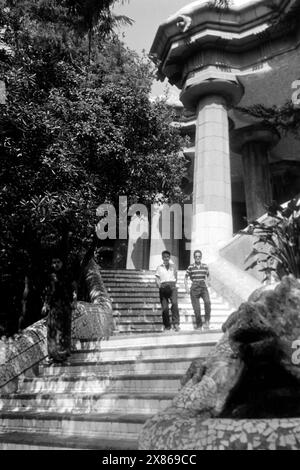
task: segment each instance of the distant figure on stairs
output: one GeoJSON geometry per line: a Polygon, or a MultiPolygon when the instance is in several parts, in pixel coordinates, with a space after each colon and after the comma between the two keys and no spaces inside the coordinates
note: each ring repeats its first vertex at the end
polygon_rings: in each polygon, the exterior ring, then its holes
{"type": "Polygon", "coordinates": [[[72,281],[69,273],[68,273],[62,256],[59,253],[52,256],[51,269],[52,270],[46,292],[45,300],[42,312],[44,315],[48,314],[47,321],[47,342],[49,362],[61,363],[66,362],[71,353],[71,330],[72,312],[75,307],[77,295],[76,292],[76,282],[72,281]]]}
{"type": "Polygon", "coordinates": [[[204,302],[205,312],[205,316],[204,329],[210,329],[211,304],[210,297],[207,284],[209,279],[209,270],[207,265],[201,262],[202,260],[202,252],[199,250],[195,250],[193,255],[194,257],[195,263],[190,265],[186,271],[185,280],[185,287],[186,291],[190,296],[195,316],[196,322],[196,329],[202,329],[202,323],[200,302],[200,298],[202,298],[204,302]],[[189,277],[192,282],[191,288],[189,290],[188,281],[189,277]]]}
{"type": "Polygon", "coordinates": [[[172,325],[175,331],[180,331],[179,323],[180,323],[179,317],[179,313],[177,295],[177,289],[176,285],[177,281],[177,270],[173,262],[170,261],[171,253],[166,250],[162,252],[162,257],[163,263],[157,267],[155,275],[156,277],[156,283],[159,289],[160,300],[162,307],[162,316],[164,328],[167,332],[171,330],[171,325],[169,313],[169,300],[171,301],[172,325]]]}

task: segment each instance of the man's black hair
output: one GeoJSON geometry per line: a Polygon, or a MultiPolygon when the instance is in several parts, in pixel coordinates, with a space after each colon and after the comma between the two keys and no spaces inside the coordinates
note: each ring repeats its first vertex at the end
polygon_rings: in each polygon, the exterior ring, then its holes
{"type": "Polygon", "coordinates": [[[201,250],[198,249],[193,252],[193,253],[194,258],[196,253],[200,253],[201,257],[202,255],[202,254],[201,250]]]}
{"type": "Polygon", "coordinates": [[[166,254],[170,256],[171,256],[171,254],[168,250],[164,250],[161,255],[162,257],[166,254]]]}

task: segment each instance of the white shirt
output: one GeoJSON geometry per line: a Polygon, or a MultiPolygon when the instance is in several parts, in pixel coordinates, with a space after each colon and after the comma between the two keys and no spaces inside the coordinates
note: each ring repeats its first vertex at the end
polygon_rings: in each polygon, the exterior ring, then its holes
{"type": "Polygon", "coordinates": [[[175,265],[170,263],[169,265],[169,269],[166,269],[165,265],[163,264],[157,267],[155,275],[157,277],[160,279],[161,283],[168,282],[176,282],[176,277],[177,271],[175,265]]]}

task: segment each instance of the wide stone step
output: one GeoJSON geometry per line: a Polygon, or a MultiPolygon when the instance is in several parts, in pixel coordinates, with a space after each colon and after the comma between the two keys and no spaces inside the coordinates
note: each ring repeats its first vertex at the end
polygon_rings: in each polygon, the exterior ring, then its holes
{"type": "Polygon", "coordinates": [[[60,393],[55,394],[41,393],[35,394],[31,393],[27,394],[16,393],[7,395],[0,395],[0,406],[1,414],[6,411],[26,411],[53,412],[58,410],[65,413],[93,413],[124,412],[124,410],[133,410],[137,413],[149,414],[153,413],[157,413],[170,405],[175,394],[170,392],[148,393],[104,392],[106,393],[96,393],[92,394],[84,393],[60,393]]]}
{"type": "Polygon", "coordinates": [[[207,342],[216,344],[220,339],[222,335],[221,331],[209,331],[175,332],[168,332],[154,334],[134,335],[130,338],[120,335],[117,337],[110,337],[109,340],[99,340],[95,339],[85,340],[77,340],[73,342],[72,349],[77,350],[89,350],[87,349],[110,350],[113,348],[119,349],[130,348],[136,349],[138,347],[151,346],[153,347],[167,345],[188,345],[202,342],[207,343],[207,342]]]}
{"type": "MultiPolygon", "coordinates": [[[[106,288],[111,297],[129,297],[134,299],[136,297],[155,298],[155,299],[159,298],[159,289],[155,286],[142,286],[120,287],[115,284],[111,286],[106,286],[106,288]]],[[[185,298],[190,301],[190,296],[186,292],[184,286],[178,288],[177,286],[178,298],[185,298]]],[[[209,291],[211,299],[217,299],[222,300],[222,298],[214,291],[209,291]]]]}
{"type": "MultiPolygon", "coordinates": [[[[118,285],[123,287],[126,286],[130,287],[131,286],[136,284],[137,285],[145,288],[145,284],[152,284],[150,285],[157,288],[156,281],[156,277],[154,276],[148,276],[150,277],[132,278],[121,277],[115,278],[112,277],[108,278],[102,278],[103,281],[105,285],[118,286],[118,285]]],[[[178,278],[177,281],[177,286],[184,287],[184,278],[178,278]]]]}
{"type": "MultiPolygon", "coordinates": [[[[128,323],[143,322],[148,323],[155,322],[153,323],[162,322],[162,316],[161,311],[150,311],[146,312],[126,311],[115,310],[113,313],[115,319],[124,323],[128,323]]],[[[223,323],[227,319],[229,315],[227,311],[223,311],[213,310],[211,313],[211,322],[218,323],[223,323]]],[[[187,323],[194,322],[195,316],[193,312],[187,311],[183,309],[179,311],[181,324],[187,322],[187,323]]],[[[201,312],[202,317],[204,317],[204,308],[201,312]]],[[[170,314],[171,317],[171,311],[170,314]]]]}
{"type": "MultiPolygon", "coordinates": [[[[103,276],[102,278],[104,283],[108,282],[118,284],[122,283],[126,284],[137,283],[146,283],[144,282],[156,283],[156,278],[154,274],[153,275],[141,276],[103,276]]],[[[182,282],[184,282],[184,279],[182,279],[182,282]]]]}
{"type": "MultiPolygon", "coordinates": [[[[131,278],[138,277],[142,278],[151,276],[155,277],[156,271],[157,270],[144,270],[146,271],[140,270],[120,270],[116,272],[110,271],[105,271],[101,270],[101,274],[102,278],[110,278],[112,277],[117,278],[124,277],[131,278]]],[[[186,270],[178,270],[177,272],[178,278],[184,278],[186,273],[186,270]]]]}
{"type": "Polygon", "coordinates": [[[72,356],[71,361],[73,363],[86,361],[87,362],[108,361],[114,359],[121,359],[122,356],[125,360],[134,359],[158,359],[164,357],[168,359],[171,358],[180,357],[188,359],[192,359],[198,356],[207,356],[213,346],[212,344],[202,345],[191,345],[187,347],[177,346],[179,345],[160,348],[146,348],[127,351],[126,348],[117,355],[115,350],[100,352],[82,352],[72,356]]]}
{"type": "MultiPolygon", "coordinates": [[[[134,279],[140,279],[151,278],[155,279],[155,275],[156,271],[140,272],[132,272],[124,270],[123,272],[115,273],[103,273],[103,271],[101,271],[101,275],[104,280],[109,279],[129,279],[127,280],[134,279]]],[[[185,271],[178,271],[178,279],[184,279],[185,275],[185,271]]]]}
{"type": "MultiPolygon", "coordinates": [[[[118,336],[120,334],[130,337],[137,334],[143,335],[147,333],[164,333],[164,328],[157,326],[149,326],[149,328],[144,327],[140,328],[134,326],[130,328],[130,325],[121,325],[113,332],[114,336],[118,336]]],[[[187,333],[195,330],[195,325],[191,323],[185,323],[180,326],[181,330],[187,333]]],[[[210,329],[213,331],[217,331],[221,329],[222,323],[212,324],[210,329]]]]}
{"type": "MultiPolygon", "coordinates": [[[[101,274],[103,281],[112,279],[117,280],[128,280],[128,281],[132,280],[154,279],[155,281],[155,276],[156,270],[147,271],[139,270],[125,270],[113,271],[101,270],[101,274]]],[[[177,271],[177,276],[178,280],[184,281],[186,273],[186,269],[177,271]]]]}
{"type": "MultiPolygon", "coordinates": [[[[153,316],[141,315],[134,317],[130,315],[115,316],[115,328],[114,335],[116,336],[129,331],[133,334],[148,334],[152,333],[171,334],[171,332],[166,332],[163,325],[161,314],[157,314],[157,316],[153,316]]],[[[187,333],[196,331],[196,322],[194,316],[186,316],[183,314],[180,315],[180,329],[181,333],[187,333]]],[[[219,332],[227,318],[227,315],[218,317],[214,315],[213,316],[210,323],[210,332],[219,332]]]]}
{"type": "MultiPolygon", "coordinates": [[[[111,299],[114,301],[115,299],[120,302],[145,302],[143,301],[151,302],[151,301],[155,302],[159,302],[159,296],[158,289],[150,291],[150,289],[142,291],[133,289],[132,291],[121,291],[123,292],[117,291],[113,292],[110,290],[108,291],[111,299]]],[[[178,291],[178,301],[184,302],[191,303],[191,299],[189,294],[182,290],[183,291],[178,291]]],[[[221,297],[216,294],[210,294],[211,301],[218,303],[222,302],[227,303],[221,297]]]]}
{"type": "MultiPolygon", "coordinates": [[[[126,277],[130,278],[135,277],[142,277],[152,276],[154,277],[156,273],[156,270],[129,270],[125,269],[117,272],[109,271],[105,271],[101,270],[101,274],[102,278],[117,277],[115,278],[122,277],[126,277]]],[[[184,278],[186,273],[186,270],[179,270],[177,271],[178,277],[184,278]]]]}
{"type": "MultiPolygon", "coordinates": [[[[135,282],[142,282],[146,281],[155,282],[156,280],[155,274],[143,275],[125,275],[121,274],[123,275],[102,275],[102,278],[104,282],[112,282],[110,281],[117,282],[124,282],[128,283],[135,282]]],[[[182,280],[184,280],[183,277],[182,280]]]]}
{"type": "Polygon", "coordinates": [[[134,450],[138,448],[138,441],[135,439],[109,439],[105,438],[80,436],[73,435],[67,436],[60,434],[55,434],[32,432],[17,432],[0,433],[0,450],[103,450],[134,450]]]}
{"type": "MultiPolygon", "coordinates": [[[[161,303],[157,297],[147,298],[141,296],[140,298],[136,297],[134,299],[118,297],[116,296],[111,297],[113,308],[119,308],[117,307],[126,308],[153,308],[153,307],[157,309],[161,308],[161,303]]],[[[220,308],[224,309],[225,308],[230,309],[229,305],[224,302],[220,299],[214,298],[216,299],[211,299],[211,305],[216,308],[220,308]]],[[[192,305],[190,299],[186,298],[178,298],[178,303],[181,308],[192,309],[192,305]]],[[[204,303],[202,299],[200,299],[200,303],[204,303]]]]}
{"type": "MultiPolygon", "coordinates": [[[[130,314],[141,315],[141,316],[149,314],[157,314],[161,313],[161,307],[159,304],[139,306],[126,306],[118,304],[117,306],[115,303],[114,310],[114,314],[120,313],[120,315],[126,314],[130,314]]],[[[218,314],[227,316],[230,314],[231,310],[223,307],[222,305],[212,305],[212,313],[216,312],[218,314]]],[[[191,306],[182,307],[179,303],[179,308],[180,312],[185,313],[192,315],[193,314],[193,310],[191,306]]],[[[201,308],[204,312],[204,307],[201,303],[201,308]]],[[[171,307],[169,310],[171,311],[171,307]]]]}
{"type": "MultiPolygon", "coordinates": [[[[113,311],[113,315],[115,319],[121,319],[124,321],[129,321],[138,322],[143,321],[148,322],[162,320],[162,309],[130,309],[132,308],[125,309],[121,309],[117,308],[113,311]]],[[[230,310],[218,308],[211,308],[211,321],[219,322],[223,322],[230,316],[231,312],[230,310]]],[[[196,317],[193,311],[194,310],[181,308],[179,304],[179,314],[181,323],[182,322],[186,321],[189,322],[196,317]]],[[[201,306],[201,315],[204,319],[205,311],[204,306],[201,306]]],[[[170,318],[172,313],[170,308],[169,310],[170,318]]]]}
{"type": "MultiPolygon", "coordinates": [[[[129,269],[111,270],[105,270],[101,269],[101,273],[102,277],[117,276],[130,276],[128,277],[135,276],[141,276],[154,275],[156,271],[154,270],[133,270],[129,269]]],[[[179,273],[183,272],[181,269],[179,273]]]]}
{"type": "MultiPolygon", "coordinates": [[[[161,314],[156,316],[151,317],[144,315],[146,316],[139,316],[135,317],[129,316],[115,316],[115,328],[114,335],[120,335],[124,329],[127,331],[130,329],[134,335],[136,330],[140,331],[143,330],[146,332],[142,334],[154,332],[165,334],[166,333],[163,326],[161,314]]],[[[180,316],[180,328],[181,332],[191,332],[196,330],[196,319],[192,316],[186,316],[182,313],[180,316]]],[[[227,316],[219,317],[213,316],[213,317],[210,323],[210,331],[219,331],[226,320],[227,316]]]]}
{"type": "MultiPolygon", "coordinates": [[[[122,292],[129,290],[127,291],[131,293],[134,287],[135,286],[129,285],[125,284],[127,283],[110,282],[108,287],[105,282],[107,290],[116,290],[122,292]]],[[[150,284],[149,285],[148,289],[154,290],[158,293],[158,288],[155,282],[146,282],[146,284],[150,284]]],[[[185,286],[185,284],[180,282],[178,283],[177,281],[177,290],[186,293],[185,286]]],[[[138,282],[134,283],[140,288],[137,290],[145,291],[147,290],[147,286],[143,283],[139,283],[138,282]]],[[[209,286],[208,290],[217,295],[216,291],[213,288],[212,290],[209,286]]]]}
{"type": "MultiPolygon", "coordinates": [[[[144,300],[138,299],[134,302],[119,301],[119,299],[115,298],[112,302],[114,309],[135,309],[156,310],[161,309],[161,303],[157,299],[153,301],[149,301],[145,298],[144,300]]],[[[229,305],[219,300],[211,299],[211,304],[212,308],[230,311],[233,309],[229,307],[229,305]]],[[[185,300],[178,299],[178,304],[181,308],[193,311],[191,302],[183,301],[185,300]]],[[[204,302],[200,298],[200,305],[204,306],[204,302]]],[[[171,303],[169,303],[169,307],[171,307],[171,303]]]]}
{"type": "MultiPolygon", "coordinates": [[[[158,288],[155,281],[151,280],[144,279],[139,281],[137,280],[133,280],[129,282],[122,280],[104,280],[105,287],[106,287],[108,291],[109,289],[120,290],[120,292],[122,292],[122,290],[137,288],[136,289],[146,290],[144,289],[152,289],[158,291],[158,288]]],[[[185,291],[185,287],[184,283],[180,282],[178,283],[177,284],[177,288],[181,290],[181,291],[185,291]]]]}
{"type": "Polygon", "coordinates": [[[202,342],[187,344],[173,344],[158,346],[133,346],[130,348],[126,347],[98,350],[88,350],[74,351],[70,359],[72,363],[76,363],[77,361],[84,362],[98,362],[116,360],[133,360],[166,358],[166,359],[179,357],[182,358],[194,358],[200,356],[207,356],[215,344],[215,342],[206,342],[202,342]]]}
{"type": "Polygon", "coordinates": [[[31,393],[97,393],[112,392],[141,393],[150,391],[155,393],[164,392],[176,393],[179,390],[181,374],[165,374],[147,375],[143,374],[125,375],[112,376],[110,375],[100,377],[96,374],[88,376],[77,375],[69,376],[53,376],[32,378],[28,378],[18,385],[18,393],[26,394],[31,393]]]}
{"type": "MultiPolygon", "coordinates": [[[[49,412],[42,412],[21,410],[22,412],[15,410],[16,411],[4,412],[0,414],[0,437],[5,441],[5,434],[1,433],[20,432],[35,433],[46,433],[50,436],[55,435],[59,435],[62,437],[73,437],[77,436],[84,437],[95,437],[99,439],[99,444],[102,439],[116,440],[121,439],[132,443],[132,448],[135,448],[135,443],[144,423],[152,414],[145,414],[125,412],[117,413],[113,411],[108,413],[83,413],[49,412]]],[[[121,445],[121,449],[126,448],[121,445]]]]}
{"type": "MultiPolygon", "coordinates": [[[[158,329],[158,331],[165,332],[163,326],[161,313],[156,315],[139,315],[135,316],[129,315],[115,315],[116,327],[125,326],[132,326],[132,330],[137,329],[141,329],[144,325],[145,329],[151,328],[151,326],[158,329]]],[[[196,327],[195,319],[193,315],[185,315],[183,312],[180,316],[180,325],[181,331],[190,331],[195,329],[196,327]]],[[[210,323],[210,330],[215,330],[214,326],[218,325],[218,330],[225,321],[227,317],[226,315],[220,316],[216,316],[214,315],[210,323]]],[[[204,320],[204,312],[202,316],[204,320]]]]}
{"type": "MultiPolygon", "coordinates": [[[[145,283],[141,283],[135,282],[136,286],[128,285],[125,283],[111,282],[110,281],[108,286],[106,282],[105,285],[108,291],[113,290],[113,291],[126,292],[128,291],[129,293],[134,292],[135,287],[138,287],[137,291],[139,292],[141,291],[146,292],[150,289],[150,292],[158,292],[158,288],[155,282],[149,282],[147,281],[145,286],[145,283]],[[149,284],[148,288],[147,284],[149,284]]],[[[179,282],[179,284],[177,281],[177,291],[184,293],[186,293],[185,287],[184,283],[179,282]]],[[[208,289],[212,294],[217,295],[218,295],[214,289],[208,288],[208,289]]]]}
{"type": "MultiPolygon", "coordinates": [[[[153,324],[150,322],[147,324],[142,324],[122,323],[118,323],[114,332],[114,335],[117,336],[120,334],[125,334],[127,335],[153,333],[164,333],[165,331],[163,326],[161,322],[159,323],[153,324]]],[[[193,332],[196,328],[195,323],[191,322],[181,322],[180,326],[181,332],[193,332]]],[[[218,323],[211,323],[210,328],[211,331],[219,331],[221,327],[224,322],[220,322],[218,323]]]]}
{"type": "MultiPolygon", "coordinates": [[[[149,327],[148,329],[144,328],[138,329],[140,328],[131,328],[127,325],[123,326],[121,324],[120,328],[116,329],[114,333],[114,336],[119,336],[117,335],[121,334],[128,337],[132,337],[132,335],[136,334],[140,334],[142,335],[148,333],[157,333],[165,331],[161,328],[157,327],[149,327]]],[[[190,332],[194,330],[195,329],[194,325],[190,324],[186,324],[181,327],[182,331],[186,332],[190,332]]],[[[216,331],[220,329],[221,324],[216,324],[218,325],[212,326],[211,330],[216,331]]]]}
{"type": "MultiPolygon", "coordinates": [[[[43,364],[39,366],[39,375],[46,378],[56,376],[67,378],[67,376],[78,376],[79,373],[83,377],[87,376],[90,374],[95,374],[98,376],[110,375],[116,377],[120,375],[141,375],[146,374],[149,376],[160,374],[168,375],[171,374],[177,374],[182,376],[187,370],[191,363],[191,359],[171,358],[173,359],[151,359],[141,360],[104,361],[100,363],[98,362],[80,362],[78,361],[68,366],[64,365],[51,365],[43,364]]],[[[205,356],[201,359],[205,360],[205,356]]]]}

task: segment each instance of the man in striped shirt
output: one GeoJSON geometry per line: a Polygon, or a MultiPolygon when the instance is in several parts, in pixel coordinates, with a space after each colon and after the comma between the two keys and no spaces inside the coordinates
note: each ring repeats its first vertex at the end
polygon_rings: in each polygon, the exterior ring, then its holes
{"type": "Polygon", "coordinates": [[[207,286],[207,282],[209,277],[209,270],[207,265],[201,262],[202,260],[202,253],[199,249],[194,252],[194,257],[195,263],[189,266],[186,272],[185,279],[185,284],[186,292],[190,294],[192,304],[196,320],[196,329],[202,329],[202,323],[200,302],[200,298],[202,298],[204,302],[205,312],[205,318],[204,329],[209,329],[210,316],[211,312],[211,305],[210,298],[207,286]],[[189,290],[188,283],[188,278],[190,278],[192,282],[191,288],[189,290]]]}

